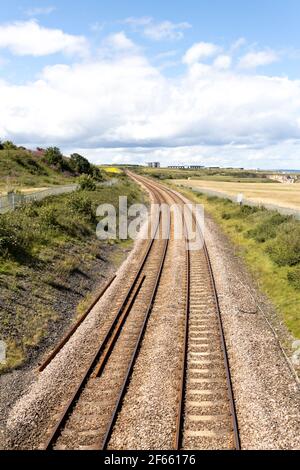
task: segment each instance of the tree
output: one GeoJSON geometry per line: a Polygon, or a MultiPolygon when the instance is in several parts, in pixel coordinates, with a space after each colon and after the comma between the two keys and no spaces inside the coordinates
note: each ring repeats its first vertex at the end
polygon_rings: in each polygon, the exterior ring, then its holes
{"type": "Polygon", "coordinates": [[[50,147],[46,149],[44,157],[45,161],[50,165],[56,166],[62,168],[63,166],[63,156],[59,148],[57,147],[50,147]]]}
{"type": "Polygon", "coordinates": [[[84,157],[77,153],[75,153],[70,156],[71,164],[75,171],[80,174],[90,174],[91,168],[91,166],[88,160],[84,157]]]}
{"type": "Polygon", "coordinates": [[[0,141],[0,150],[3,150],[4,148],[4,147],[1,140],[0,141]]]}

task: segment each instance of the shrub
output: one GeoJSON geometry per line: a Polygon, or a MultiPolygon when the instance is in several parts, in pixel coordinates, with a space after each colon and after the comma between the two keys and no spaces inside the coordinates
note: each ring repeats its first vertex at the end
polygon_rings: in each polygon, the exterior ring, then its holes
{"type": "Polygon", "coordinates": [[[46,149],[45,153],[44,158],[47,164],[55,166],[60,166],[58,165],[62,164],[63,158],[63,156],[59,148],[57,147],[50,147],[46,149]]]}
{"type": "Polygon", "coordinates": [[[81,175],[78,180],[80,189],[82,190],[91,191],[95,191],[96,189],[96,184],[93,178],[89,175],[81,175]]]}
{"type": "Polygon", "coordinates": [[[232,216],[231,214],[227,212],[223,212],[222,215],[222,219],[225,220],[229,220],[233,217],[232,216]]]}
{"type": "Polygon", "coordinates": [[[256,213],[261,210],[260,208],[253,206],[245,205],[243,205],[239,207],[239,210],[240,214],[246,217],[250,216],[251,215],[256,213]]]}
{"type": "Polygon", "coordinates": [[[289,219],[288,217],[277,213],[269,215],[269,213],[263,213],[265,219],[260,223],[253,229],[248,231],[247,236],[254,239],[260,243],[264,243],[268,240],[276,238],[278,231],[278,227],[282,224],[288,221],[289,219]]]}
{"type": "Polygon", "coordinates": [[[293,266],[300,263],[300,224],[294,220],[289,222],[281,225],[278,230],[278,235],[267,248],[267,251],[270,255],[273,260],[280,266],[293,266]]]}
{"type": "Polygon", "coordinates": [[[76,192],[72,194],[71,193],[69,200],[69,206],[72,212],[81,214],[91,219],[93,217],[93,213],[92,202],[88,195],[83,193],[84,192],[76,192]]]}
{"type": "Polygon", "coordinates": [[[294,287],[298,290],[300,290],[300,266],[298,266],[291,270],[289,271],[287,276],[290,283],[294,287]]]}
{"type": "MultiPolygon", "coordinates": [[[[91,165],[90,168],[90,174],[94,179],[95,180],[100,182],[101,181],[105,181],[106,178],[105,177],[103,172],[95,165],[91,165]]],[[[118,174],[117,175],[118,177],[118,174]]]]}
{"type": "Polygon", "coordinates": [[[289,271],[287,276],[288,278],[288,280],[292,286],[298,290],[300,290],[300,266],[298,265],[293,269],[289,271]]]}
{"type": "Polygon", "coordinates": [[[56,215],[56,211],[54,207],[50,205],[48,207],[47,205],[42,207],[41,208],[39,212],[39,216],[41,224],[45,227],[50,228],[56,227],[58,224],[56,215]]]}
{"type": "Polygon", "coordinates": [[[22,219],[18,220],[10,217],[10,213],[1,215],[0,220],[0,256],[5,257],[9,255],[15,255],[19,253],[23,253],[27,251],[30,247],[31,243],[32,233],[26,231],[22,225],[22,219]]]}

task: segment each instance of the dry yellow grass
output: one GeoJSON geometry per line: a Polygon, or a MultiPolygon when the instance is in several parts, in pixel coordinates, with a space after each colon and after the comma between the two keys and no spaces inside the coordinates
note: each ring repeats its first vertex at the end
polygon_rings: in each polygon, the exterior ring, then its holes
{"type": "Polygon", "coordinates": [[[245,198],[250,199],[257,202],[273,204],[280,206],[296,209],[300,209],[300,184],[262,183],[250,183],[228,182],[194,180],[193,180],[175,180],[174,183],[195,188],[217,191],[228,194],[230,196],[235,196],[241,193],[243,194],[245,198]]]}

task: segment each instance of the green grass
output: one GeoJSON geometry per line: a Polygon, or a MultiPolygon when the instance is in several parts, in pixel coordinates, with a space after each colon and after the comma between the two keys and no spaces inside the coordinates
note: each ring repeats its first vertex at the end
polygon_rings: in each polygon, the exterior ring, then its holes
{"type": "MultiPolygon", "coordinates": [[[[102,256],[102,248],[107,242],[100,242],[96,237],[96,227],[97,223],[96,208],[103,203],[113,204],[117,209],[120,196],[128,196],[128,205],[145,200],[140,188],[123,175],[115,186],[109,187],[99,187],[94,191],[77,191],[73,193],[48,198],[0,216],[0,288],[1,292],[0,315],[0,339],[8,343],[8,355],[7,364],[0,367],[0,373],[16,367],[24,363],[31,349],[37,347],[41,340],[46,337],[51,323],[59,318],[60,313],[55,310],[53,303],[59,290],[70,289],[69,280],[72,275],[81,271],[82,267],[102,256]]],[[[126,247],[118,238],[114,243],[126,247]]]]}
{"type": "Polygon", "coordinates": [[[16,190],[24,188],[35,188],[66,184],[75,182],[75,176],[68,173],[64,173],[46,164],[42,157],[38,157],[25,150],[18,149],[16,150],[0,150],[0,191],[4,192],[8,189],[12,190],[16,190]]]}
{"type": "Polygon", "coordinates": [[[300,338],[300,222],[288,216],[283,216],[275,212],[253,207],[244,206],[240,207],[229,200],[206,196],[187,190],[179,190],[198,203],[204,204],[206,212],[211,215],[238,248],[241,256],[245,261],[256,280],[260,288],[271,300],[290,331],[296,338],[300,338]]]}

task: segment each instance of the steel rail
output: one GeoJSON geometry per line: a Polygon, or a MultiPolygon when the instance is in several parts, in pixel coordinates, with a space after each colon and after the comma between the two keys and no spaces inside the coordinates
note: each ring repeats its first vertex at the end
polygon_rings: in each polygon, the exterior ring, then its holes
{"type": "MultiPolygon", "coordinates": [[[[42,448],[46,450],[51,449],[55,441],[58,437],[62,428],[66,422],[70,413],[73,408],[78,397],[79,397],[84,386],[91,375],[103,351],[107,345],[121,316],[132,296],[131,303],[131,307],[132,307],[143,283],[145,276],[143,280],[139,280],[143,269],[146,263],[153,246],[161,221],[161,213],[159,213],[159,219],[157,222],[153,236],[149,243],[138,270],[132,283],[128,290],[124,300],[107,333],[104,339],[98,348],[89,364],[80,380],[80,381],[64,408],[58,420],[52,429],[50,435],[42,448]]],[[[161,202],[160,195],[157,201],[161,202]]],[[[153,193],[157,195],[157,190],[153,193]]]]}
{"type": "Polygon", "coordinates": [[[146,329],[153,307],[158,289],[166,257],[167,251],[169,244],[171,222],[169,218],[168,228],[168,232],[167,237],[165,241],[164,247],[163,254],[157,274],[154,286],[144,319],[131,359],[118,399],[116,404],[109,424],[107,430],[103,439],[97,443],[95,448],[99,450],[105,450],[109,442],[118,414],[122,407],[123,402],[127,389],[133,370],[141,345],[146,329]]]}
{"type": "MultiPolygon", "coordinates": [[[[64,424],[65,424],[69,416],[69,415],[82,391],[83,388],[91,374],[94,368],[99,355],[99,349],[93,357],[80,382],[69,400],[65,406],[61,414],[59,419],[56,424],[51,431],[51,433],[46,442],[44,446],[44,450],[50,450],[58,437],[64,424]]],[[[131,300],[131,307],[132,307],[145,279],[145,275],[139,282],[133,296],[131,300]]]]}
{"type": "MultiPolygon", "coordinates": [[[[192,215],[199,233],[202,239],[204,252],[207,264],[211,286],[215,304],[222,350],[225,369],[227,388],[228,398],[234,438],[234,444],[235,450],[241,450],[241,444],[238,421],[237,412],[235,402],[232,380],[231,376],[229,359],[228,355],[224,329],[220,305],[214,274],[206,242],[203,233],[194,213],[192,215]]],[[[183,202],[185,202],[182,196],[177,194],[176,192],[170,189],[166,190],[173,194],[183,202]]]]}
{"type": "MultiPolygon", "coordinates": [[[[209,275],[210,282],[216,310],[221,346],[223,357],[227,388],[227,392],[230,410],[234,441],[234,446],[235,450],[241,450],[241,445],[238,422],[237,412],[236,408],[228,354],[219,300],[214,274],[208,250],[203,233],[194,213],[191,214],[203,243],[203,248],[209,275]]],[[[182,370],[180,390],[180,402],[178,406],[178,411],[176,423],[176,431],[174,441],[174,447],[176,450],[180,450],[182,442],[184,415],[184,393],[186,381],[187,354],[188,342],[188,329],[189,299],[186,299],[186,316],[185,321],[184,344],[183,366],[182,370]]],[[[182,203],[185,203],[184,198],[176,192],[157,183],[149,183],[145,177],[140,177],[143,182],[147,181],[148,186],[156,187],[162,186],[165,191],[166,191],[182,203]]],[[[187,262],[190,268],[190,259],[189,256],[187,262]]],[[[190,290],[190,284],[188,284],[188,290],[190,290]]]]}

